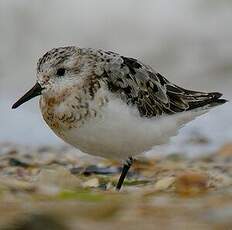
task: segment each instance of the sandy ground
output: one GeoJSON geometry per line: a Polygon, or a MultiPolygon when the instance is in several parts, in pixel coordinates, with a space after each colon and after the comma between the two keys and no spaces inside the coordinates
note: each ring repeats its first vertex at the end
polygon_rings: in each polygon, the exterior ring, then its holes
{"type": "Polygon", "coordinates": [[[0,229],[63,229],[149,229],[232,229],[232,223],[232,144],[227,144],[213,154],[204,157],[190,158],[179,154],[175,154],[163,157],[139,158],[135,163],[128,176],[121,192],[116,192],[114,187],[119,175],[121,165],[117,162],[108,161],[77,154],[73,149],[67,148],[56,149],[47,147],[32,149],[5,143],[0,148],[0,229]]]}

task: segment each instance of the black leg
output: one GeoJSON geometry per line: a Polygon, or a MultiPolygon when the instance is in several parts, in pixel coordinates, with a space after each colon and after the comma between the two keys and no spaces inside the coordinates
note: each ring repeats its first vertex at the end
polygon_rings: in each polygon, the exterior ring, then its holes
{"type": "Polygon", "coordinates": [[[130,168],[133,163],[133,158],[131,157],[129,157],[125,162],[123,166],[123,168],[119,179],[117,184],[116,189],[117,190],[119,191],[120,190],[124,180],[130,168]]]}

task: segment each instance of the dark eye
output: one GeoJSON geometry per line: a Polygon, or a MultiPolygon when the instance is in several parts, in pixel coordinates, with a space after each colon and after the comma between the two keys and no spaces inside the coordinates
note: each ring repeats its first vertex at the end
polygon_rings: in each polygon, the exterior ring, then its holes
{"type": "Polygon", "coordinates": [[[65,72],[65,69],[63,68],[59,68],[58,70],[57,68],[57,73],[55,73],[59,76],[64,76],[65,72]]]}

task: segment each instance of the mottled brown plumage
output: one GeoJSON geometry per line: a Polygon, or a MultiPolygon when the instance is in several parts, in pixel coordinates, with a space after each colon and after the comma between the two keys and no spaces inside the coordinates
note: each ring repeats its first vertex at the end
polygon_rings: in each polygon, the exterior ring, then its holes
{"type": "MultiPolygon", "coordinates": [[[[110,91],[129,105],[136,107],[142,117],[153,117],[168,114],[173,114],[202,107],[209,107],[224,103],[225,99],[218,99],[223,95],[219,93],[207,93],[187,90],[176,85],[170,82],[164,77],[150,67],[135,59],[122,56],[112,52],[106,52],[102,50],[86,49],[80,49],[73,47],[66,47],[62,48],[53,49],[45,54],[38,62],[38,73],[41,71],[42,67],[48,63],[51,63],[50,66],[56,68],[64,63],[68,59],[73,56],[77,55],[79,60],[84,60],[86,63],[86,67],[83,65],[82,67],[89,68],[88,74],[85,76],[86,80],[84,88],[93,99],[94,95],[101,85],[107,86],[110,91]]],[[[74,68],[71,70],[78,76],[80,69],[77,63],[76,69],[74,68]]]]}

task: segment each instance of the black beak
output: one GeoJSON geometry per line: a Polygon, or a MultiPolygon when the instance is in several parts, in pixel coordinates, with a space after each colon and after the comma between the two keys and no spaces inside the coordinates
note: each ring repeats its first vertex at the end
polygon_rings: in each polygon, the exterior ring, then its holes
{"type": "Polygon", "coordinates": [[[39,83],[37,82],[33,87],[32,89],[31,89],[23,96],[12,106],[12,109],[14,109],[18,107],[24,103],[37,96],[41,95],[41,93],[43,89],[39,83]]]}

